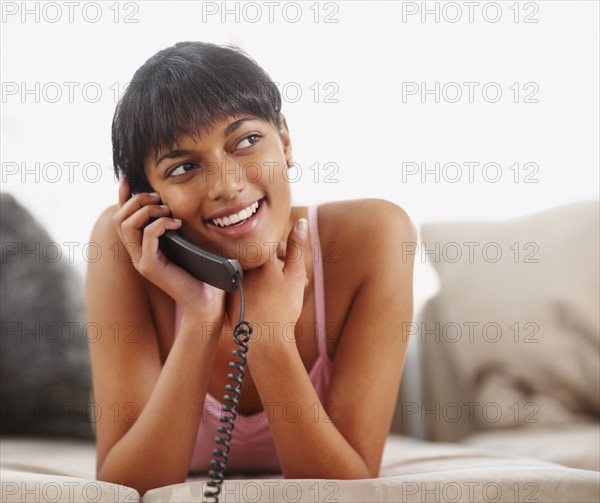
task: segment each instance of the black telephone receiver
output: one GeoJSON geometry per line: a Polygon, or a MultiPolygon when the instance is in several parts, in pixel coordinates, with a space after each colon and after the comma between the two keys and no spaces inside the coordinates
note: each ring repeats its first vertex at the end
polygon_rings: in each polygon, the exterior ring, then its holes
{"type": "MultiPolygon", "coordinates": [[[[238,286],[238,282],[243,276],[242,268],[236,259],[221,256],[199,247],[183,238],[180,234],[175,231],[167,230],[164,235],[159,238],[160,248],[167,258],[184,269],[198,279],[213,286],[230,293],[238,286]]],[[[142,192],[154,192],[152,188],[145,182],[141,180],[129,179],[132,195],[142,192]]]]}

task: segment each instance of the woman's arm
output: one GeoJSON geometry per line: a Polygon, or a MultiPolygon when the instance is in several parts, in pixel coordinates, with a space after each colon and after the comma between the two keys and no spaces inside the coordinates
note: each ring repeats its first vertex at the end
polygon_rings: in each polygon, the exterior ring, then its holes
{"type": "Polygon", "coordinates": [[[218,333],[199,333],[204,325],[220,333],[220,320],[205,312],[184,313],[178,335],[163,366],[161,362],[157,332],[143,278],[134,268],[111,219],[116,209],[112,208],[101,216],[94,228],[91,239],[102,248],[101,260],[89,264],[86,288],[88,322],[95,328],[96,336],[88,336],[92,369],[94,398],[97,417],[97,479],[131,486],[141,494],[152,488],[185,481],[188,473],[218,340],[218,333]]]}
{"type": "Polygon", "coordinates": [[[341,244],[343,253],[352,257],[351,269],[362,275],[362,282],[355,296],[336,350],[333,372],[326,404],[321,404],[295,346],[279,338],[280,343],[254,347],[249,362],[253,378],[269,417],[280,461],[286,478],[325,478],[348,479],[378,477],[382,454],[396,404],[408,341],[403,336],[405,325],[412,320],[412,287],[413,265],[412,257],[402,257],[406,244],[416,242],[416,230],[404,211],[391,203],[379,200],[364,200],[347,219],[353,223],[353,239],[341,244]],[[350,253],[350,246],[358,253],[350,253]]]}

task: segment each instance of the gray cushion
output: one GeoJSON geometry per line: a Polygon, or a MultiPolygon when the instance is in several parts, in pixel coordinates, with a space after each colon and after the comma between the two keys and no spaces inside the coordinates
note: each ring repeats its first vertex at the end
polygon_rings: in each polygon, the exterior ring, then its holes
{"type": "Polygon", "coordinates": [[[69,262],[68,257],[26,210],[11,195],[0,194],[0,236],[2,244],[0,283],[0,309],[1,341],[0,364],[1,434],[93,437],[88,417],[91,411],[88,406],[91,377],[84,318],[83,282],[69,262]]]}

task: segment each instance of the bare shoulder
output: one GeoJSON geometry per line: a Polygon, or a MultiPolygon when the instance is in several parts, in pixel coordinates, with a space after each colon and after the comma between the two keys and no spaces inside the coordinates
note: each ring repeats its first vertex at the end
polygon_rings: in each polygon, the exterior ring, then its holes
{"type": "Polygon", "coordinates": [[[353,225],[342,225],[338,228],[356,232],[355,225],[375,231],[391,225],[396,229],[410,234],[414,232],[415,228],[409,216],[403,208],[390,201],[377,198],[364,198],[366,199],[346,200],[326,203],[319,206],[319,223],[332,223],[337,226],[343,222],[353,225]]]}
{"type": "Polygon", "coordinates": [[[417,231],[415,226],[406,211],[395,203],[383,199],[372,198],[349,200],[326,203],[319,206],[319,230],[324,251],[329,243],[332,248],[336,248],[342,260],[347,259],[352,262],[355,266],[361,264],[368,269],[381,259],[398,252],[405,243],[416,241],[417,231]]]}
{"type": "Polygon", "coordinates": [[[148,299],[153,308],[160,309],[168,296],[145,278],[136,270],[127,245],[122,240],[117,231],[113,218],[119,206],[115,204],[105,209],[98,218],[92,230],[90,241],[99,251],[99,259],[88,265],[88,278],[98,279],[97,284],[107,283],[121,291],[127,290],[128,294],[123,296],[124,302],[134,303],[142,309],[147,309],[148,299]]]}
{"type": "Polygon", "coordinates": [[[90,239],[90,243],[98,250],[98,259],[88,265],[88,273],[93,269],[101,268],[103,274],[111,272],[119,275],[126,274],[130,279],[137,278],[138,283],[141,279],[141,277],[134,268],[128,252],[117,232],[115,225],[113,221],[113,217],[119,207],[115,204],[107,208],[100,214],[93,227],[90,239]]]}
{"type": "Polygon", "coordinates": [[[101,213],[92,229],[90,240],[97,252],[97,259],[88,262],[86,288],[88,298],[98,300],[97,305],[109,311],[115,308],[109,306],[110,302],[118,300],[122,304],[127,306],[131,313],[147,317],[149,287],[150,283],[136,270],[128,250],[118,233],[113,218],[119,206],[114,205],[109,207],[101,213]]]}
{"type": "Polygon", "coordinates": [[[117,239],[120,243],[113,221],[113,217],[119,206],[115,204],[105,209],[100,215],[94,224],[91,236],[91,241],[97,243],[114,240],[117,239]]]}

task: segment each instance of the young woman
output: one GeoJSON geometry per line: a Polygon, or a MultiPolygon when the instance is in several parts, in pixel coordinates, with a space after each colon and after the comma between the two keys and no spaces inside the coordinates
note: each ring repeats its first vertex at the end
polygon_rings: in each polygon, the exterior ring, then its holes
{"type": "Polygon", "coordinates": [[[400,206],[378,199],[333,202],[311,207],[292,207],[290,183],[286,172],[292,164],[292,145],[278,90],[264,71],[240,49],[188,41],[158,52],[137,71],[116,110],[113,125],[114,163],[121,177],[118,204],[107,209],[96,222],[90,240],[102,246],[102,259],[89,265],[86,290],[88,319],[102,330],[90,347],[97,420],[97,479],[132,486],[142,494],[152,488],[184,482],[190,472],[208,472],[230,366],[233,330],[241,310],[239,289],[229,294],[199,281],[171,261],[159,250],[159,236],[172,229],[199,246],[237,259],[242,266],[246,319],[252,326],[245,375],[227,468],[228,473],[277,472],[288,478],[355,479],[377,477],[397,398],[407,343],[402,327],[412,319],[412,261],[402,255],[403,244],[416,241],[415,227],[400,206]],[[131,193],[131,180],[149,185],[151,192],[131,193]]]}

